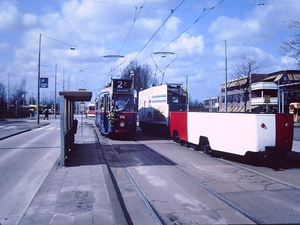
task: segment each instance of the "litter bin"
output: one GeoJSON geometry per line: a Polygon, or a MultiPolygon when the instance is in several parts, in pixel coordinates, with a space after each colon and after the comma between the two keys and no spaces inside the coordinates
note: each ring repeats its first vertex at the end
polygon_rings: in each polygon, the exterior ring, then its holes
{"type": "Polygon", "coordinates": [[[76,118],[74,121],[74,134],[76,134],[77,133],[78,121],[76,118]]]}

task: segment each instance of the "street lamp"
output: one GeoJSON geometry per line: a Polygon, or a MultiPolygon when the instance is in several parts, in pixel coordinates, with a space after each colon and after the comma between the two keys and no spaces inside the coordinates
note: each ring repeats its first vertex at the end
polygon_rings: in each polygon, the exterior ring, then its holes
{"type": "Polygon", "coordinates": [[[54,101],[54,114],[55,120],[57,118],[56,115],[56,110],[57,112],[56,105],[56,98],[57,88],[56,90],[57,86],[56,88],[57,82],[57,64],[55,64],[55,86],[54,101]]]}
{"type": "MultiPolygon", "coordinates": [[[[39,113],[40,97],[40,71],[41,63],[40,65],[41,61],[41,40],[42,34],[40,34],[39,39],[39,47],[38,64],[38,86],[37,84],[38,89],[37,104],[37,124],[39,124],[39,113]]],[[[43,36],[53,40],[64,44],[70,46],[71,51],[72,50],[75,50],[75,47],[63,42],[57,40],[43,35],[43,36]]]]}

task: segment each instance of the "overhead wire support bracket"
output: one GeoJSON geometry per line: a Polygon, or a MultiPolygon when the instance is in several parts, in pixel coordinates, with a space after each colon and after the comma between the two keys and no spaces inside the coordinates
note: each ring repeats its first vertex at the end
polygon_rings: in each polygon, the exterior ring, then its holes
{"type": "Polygon", "coordinates": [[[123,64],[127,59],[127,57],[126,56],[118,55],[106,55],[101,57],[102,61],[110,65],[111,67],[111,71],[110,75],[112,79],[112,72],[123,64]],[[115,64],[116,63],[118,59],[124,59],[124,60],[120,62],[116,67],[115,64]],[[105,60],[108,59],[110,60],[105,60]]]}
{"type": "MultiPolygon", "coordinates": [[[[162,75],[161,85],[162,85],[164,77],[166,70],[170,65],[171,64],[178,58],[178,54],[173,52],[153,52],[151,55],[151,57],[155,65],[156,69],[157,72],[157,69],[162,75]],[[174,56],[173,60],[170,61],[165,67],[161,69],[157,64],[157,60],[154,59],[156,55],[157,56],[160,55],[160,60],[161,58],[165,58],[169,55],[170,57],[170,55],[174,56]]],[[[153,84],[154,82],[154,80],[156,76],[156,72],[155,73],[153,80],[153,84]]]]}

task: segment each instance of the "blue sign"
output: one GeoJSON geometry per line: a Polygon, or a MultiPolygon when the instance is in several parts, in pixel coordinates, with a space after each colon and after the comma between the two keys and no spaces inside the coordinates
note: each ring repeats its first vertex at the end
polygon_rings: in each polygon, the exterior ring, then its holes
{"type": "Polygon", "coordinates": [[[40,88],[48,88],[48,78],[40,78],[40,88]]]}

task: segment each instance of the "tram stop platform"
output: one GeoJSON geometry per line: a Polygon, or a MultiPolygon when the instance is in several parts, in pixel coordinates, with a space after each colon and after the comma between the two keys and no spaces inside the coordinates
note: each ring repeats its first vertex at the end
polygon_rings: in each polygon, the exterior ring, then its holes
{"type": "Polygon", "coordinates": [[[119,204],[117,195],[114,188],[106,165],[103,159],[100,144],[95,133],[92,120],[84,118],[82,124],[79,122],[74,144],[65,162],[65,167],[60,167],[58,161],[49,174],[42,185],[18,224],[51,224],[56,225],[81,224],[126,224],[126,220],[119,204]]]}

